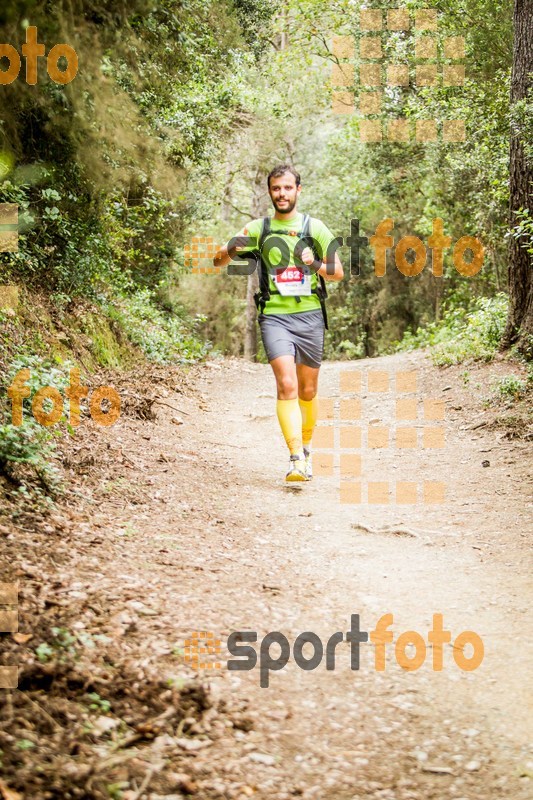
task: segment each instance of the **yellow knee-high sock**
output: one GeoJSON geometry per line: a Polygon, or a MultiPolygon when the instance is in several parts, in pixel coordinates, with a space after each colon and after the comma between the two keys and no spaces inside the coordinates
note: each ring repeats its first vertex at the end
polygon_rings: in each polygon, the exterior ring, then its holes
{"type": "Polygon", "coordinates": [[[309,448],[318,416],[318,398],[316,395],[312,400],[306,401],[299,398],[299,404],[302,415],[302,441],[304,447],[309,448]]]}
{"type": "Polygon", "coordinates": [[[280,426],[291,455],[301,454],[302,450],[302,415],[297,398],[287,400],[277,400],[277,414],[280,426]]]}

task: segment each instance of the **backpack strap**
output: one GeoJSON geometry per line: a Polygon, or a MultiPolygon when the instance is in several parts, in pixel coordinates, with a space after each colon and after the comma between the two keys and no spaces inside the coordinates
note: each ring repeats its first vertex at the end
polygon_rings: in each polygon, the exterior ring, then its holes
{"type": "MultiPolygon", "coordinates": [[[[270,300],[271,294],[269,279],[270,277],[268,266],[264,262],[261,253],[264,242],[266,238],[271,232],[271,218],[267,216],[263,218],[262,225],[262,229],[258,245],[259,253],[258,262],[258,267],[260,271],[259,290],[254,296],[256,306],[260,313],[263,313],[266,303],[270,300]]],[[[327,313],[325,303],[327,296],[327,292],[324,279],[321,275],[317,275],[318,279],[317,287],[311,291],[319,298],[326,330],[328,327],[327,313]]],[[[299,239],[309,239],[308,244],[314,254],[315,260],[319,260],[319,256],[316,250],[311,234],[311,219],[308,214],[304,214],[302,222],[302,230],[298,235],[299,239]]],[[[297,302],[301,302],[301,298],[297,295],[295,298],[297,302]]]]}
{"type": "Polygon", "coordinates": [[[269,276],[268,268],[264,263],[262,256],[262,248],[265,240],[271,231],[271,218],[267,216],[262,219],[262,228],[258,244],[258,248],[259,252],[257,262],[257,266],[259,270],[259,291],[254,294],[254,301],[258,310],[263,314],[266,303],[270,299],[269,276]]]}
{"type": "Polygon", "coordinates": [[[259,241],[259,247],[261,248],[266,238],[271,232],[271,217],[267,216],[262,219],[262,230],[259,241]]]}
{"type": "MultiPolygon", "coordinates": [[[[317,273],[318,283],[316,288],[311,292],[316,294],[320,302],[325,326],[328,330],[328,325],[327,312],[325,302],[328,296],[325,281],[322,275],[317,273]]],[[[305,213],[303,221],[302,231],[300,235],[300,239],[309,240],[308,245],[311,249],[315,258],[315,261],[319,260],[319,256],[314,245],[314,241],[311,235],[311,226],[310,228],[311,219],[309,215],[305,213]]]]}
{"type": "Polygon", "coordinates": [[[271,232],[271,218],[268,216],[263,218],[262,229],[258,245],[260,260],[260,288],[261,294],[265,296],[265,303],[270,299],[269,280],[269,274],[267,265],[264,264],[262,257],[262,248],[267,237],[271,232]]]}
{"type": "Polygon", "coordinates": [[[310,236],[310,216],[304,213],[302,223],[302,230],[300,234],[300,238],[306,238],[310,236]]]}
{"type": "MultiPolygon", "coordinates": [[[[300,240],[305,240],[309,237],[310,233],[310,218],[308,214],[304,214],[302,222],[302,230],[298,235],[300,240]]],[[[297,303],[301,302],[300,296],[296,296],[295,299],[297,303]]],[[[311,242],[310,245],[312,248],[315,259],[317,257],[311,242]]]]}

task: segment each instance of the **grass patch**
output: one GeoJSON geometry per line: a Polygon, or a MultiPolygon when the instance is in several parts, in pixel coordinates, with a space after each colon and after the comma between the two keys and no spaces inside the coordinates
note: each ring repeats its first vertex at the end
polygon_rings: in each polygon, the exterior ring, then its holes
{"type": "Polygon", "coordinates": [[[432,347],[431,356],[434,364],[439,366],[456,364],[466,361],[491,361],[498,351],[507,320],[508,298],[503,292],[492,298],[478,298],[470,311],[455,309],[446,311],[441,322],[430,324],[423,328],[419,328],[416,333],[406,332],[401,342],[397,344],[397,349],[403,351],[423,347],[432,347]]]}
{"type": "Polygon", "coordinates": [[[210,342],[203,342],[198,337],[196,327],[205,320],[200,315],[195,318],[186,317],[183,312],[175,312],[167,313],[155,304],[152,291],[143,289],[130,296],[123,297],[105,305],[105,314],[122,328],[130,341],[141,349],[148,360],[161,364],[191,364],[206,356],[212,346],[210,342]]]}

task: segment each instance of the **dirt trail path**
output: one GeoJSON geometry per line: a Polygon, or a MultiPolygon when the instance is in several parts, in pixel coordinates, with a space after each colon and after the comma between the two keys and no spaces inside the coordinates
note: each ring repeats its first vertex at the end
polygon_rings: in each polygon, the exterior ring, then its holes
{"type": "MultiPolygon", "coordinates": [[[[446,448],[434,450],[365,449],[367,424],[395,427],[395,399],[418,398],[419,429],[423,398],[446,399],[446,382],[418,356],[397,356],[355,364],[362,374],[362,489],[367,481],[446,481],[449,500],[444,504],[393,505],[378,505],[339,503],[339,477],[319,477],[300,491],[287,489],[279,479],[286,453],[275,424],[270,373],[262,366],[229,369],[236,381],[227,381],[228,369],[216,373],[209,384],[214,420],[206,419],[203,436],[214,439],[220,415],[224,422],[222,442],[213,453],[247,469],[245,475],[230,482],[227,507],[239,510],[255,545],[251,552],[237,532],[230,551],[240,552],[231,571],[239,586],[217,580],[210,606],[200,622],[209,628],[258,630],[260,640],[269,630],[282,630],[292,644],[300,631],[312,630],[325,642],[334,631],[348,631],[350,613],[360,613],[363,628],[370,631],[382,613],[393,612],[395,640],[402,630],[419,630],[425,638],[435,612],[441,612],[454,637],[463,630],[475,630],[485,642],[485,660],[481,669],[467,674],[456,667],[449,644],[442,674],[431,671],[431,650],[421,671],[403,672],[388,654],[386,672],[375,673],[370,644],[362,645],[361,672],[351,672],[346,658],[338,671],[302,672],[292,662],[283,673],[272,673],[268,689],[257,689],[257,669],[231,681],[237,691],[254,692],[266,738],[263,749],[279,757],[285,773],[317,788],[308,796],[445,797],[519,797],[519,784],[510,777],[520,773],[521,747],[527,740],[528,698],[524,677],[527,671],[527,568],[520,551],[527,518],[525,489],[509,471],[502,445],[489,470],[482,466],[495,435],[483,438],[446,420],[446,448]],[[416,393],[394,395],[394,375],[406,371],[415,371],[419,382],[416,393]],[[368,372],[389,374],[389,392],[368,392],[368,372]],[[291,712],[277,733],[269,721],[276,706],[291,712]],[[223,446],[224,440],[244,448],[241,457],[223,446]],[[233,621],[220,614],[219,601],[235,614],[233,621]],[[451,768],[452,776],[422,771],[440,767],[451,768]],[[396,786],[387,792],[387,776],[396,786]]],[[[326,364],[321,378],[320,397],[340,398],[339,372],[354,365],[326,364]]]]}
{"type": "MultiPolygon", "coordinates": [[[[195,730],[209,738],[209,746],[191,754],[191,774],[199,787],[197,797],[353,800],[368,798],[387,800],[524,800],[531,794],[532,763],[527,751],[529,703],[527,677],[530,660],[528,550],[531,528],[524,477],[527,446],[484,431],[467,413],[470,389],[459,390],[451,372],[439,372],[418,352],[353,363],[326,363],[321,374],[320,396],[340,403],[340,371],[361,370],[362,504],[339,502],[339,470],[294,490],[284,485],[285,447],[278,432],[270,368],[233,359],[202,367],[198,384],[203,399],[169,395],[165,401],[182,409],[184,424],[175,424],[177,412],[161,406],[157,424],[122,418],[115,428],[91,434],[100,449],[124,454],[126,468],[118,478],[111,461],[96,490],[91,519],[78,533],[77,589],[93,591],[100,604],[99,626],[115,631],[122,626],[122,647],[168,676],[188,676],[192,670],[175,651],[193,631],[211,631],[222,639],[223,669],[199,672],[214,694],[239,711],[241,721],[228,731],[215,717],[195,730]],[[349,630],[351,614],[360,614],[362,630],[371,631],[384,613],[394,614],[394,642],[403,631],[416,630],[426,641],[434,613],[442,613],[453,638],[466,629],[482,637],[486,653],[481,668],[468,673],[455,666],[451,644],[444,647],[444,671],[433,672],[431,648],[421,669],[406,672],[394,660],[394,645],[388,644],[385,672],[374,670],[374,645],[362,643],[360,671],[350,670],[350,645],[338,644],[336,671],[299,669],[292,658],[283,670],[271,673],[269,688],[259,687],[259,669],[232,673],[225,668],[227,635],[236,630],[257,630],[259,643],[269,631],[282,631],[292,645],[301,631],[314,631],[325,644],[333,632],[349,630]],[[412,422],[421,436],[424,426],[445,426],[444,449],[367,448],[367,429],[389,427],[394,442],[396,398],[417,398],[418,419],[412,422]],[[420,488],[416,504],[375,504],[366,503],[366,482],[446,482],[445,504],[423,503],[420,488]],[[368,373],[387,373],[393,390],[399,372],[417,372],[416,393],[369,392],[368,373]],[[423,399],[447,400],[444,422],[426,422],[422,416],[423,399]]],[[[156,799],[168,795],[147,792],[141,796],[156,799]]]]}

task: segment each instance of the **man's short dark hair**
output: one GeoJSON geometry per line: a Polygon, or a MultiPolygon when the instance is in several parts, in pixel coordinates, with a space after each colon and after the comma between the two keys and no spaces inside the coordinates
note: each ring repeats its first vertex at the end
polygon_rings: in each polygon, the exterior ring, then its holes
{"type": "Polygon", "coordinates": [[[267,185],[270,190],[270,179],[273,178],[280,177],[287,172],[293,175],[297,186],[301,184],[300,175],[290,164],[282,164],[272,169],[267,178],[267,185]]]}

